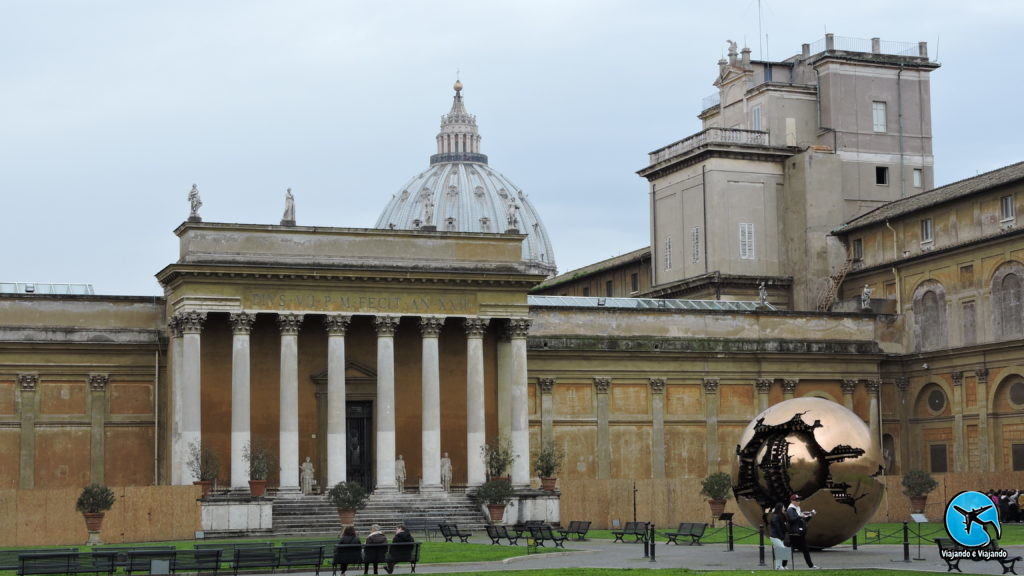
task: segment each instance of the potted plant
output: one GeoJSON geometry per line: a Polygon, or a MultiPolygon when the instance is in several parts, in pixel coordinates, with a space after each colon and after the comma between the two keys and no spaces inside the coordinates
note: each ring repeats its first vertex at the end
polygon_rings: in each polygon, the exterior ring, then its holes
{"type": "Polygon", "coordinates": [[[198,478],[193,483],[202,487],[202,497],[206,498],[211,490],[212,484],[219,474],[219,461],[215,453],[208,446],[202,446],[194,442],[189,444],[189,456],[188,465],[193,477],[198,478]]]}
{"type": "Polygon", "coordinates": [[[511,483],[508,479],[497,479],[485,482],[476,490],[475,497],[482,503],[487,506],[492,523],[500,523],[503,519],[505,507],[514,495],[514,493],[511,483]]]}
{"type": "Polygon", "coordinates": [[[722,472],[717,472],[711,474],[701,481],[702,488],[700,493],[708,498],[708,502],[711,509],[712,517],[718,517],[723,513],[728,499],[732,491],[732,482],[731,477],[728,473],[722,472]]]}
{"type": "Polygon", "coordinates": [[[85,487],[76,502],[76,510],[83,514],[89,535],[88,545],[101,544],[99,534],[105,512],[111,508],[115,500],[115,495],[111,489],[103,485],[94,483],[85,487]]]}
{"type": "Polygon", "coordinates": [[[354,482],[339,482],[330,489],[327,494],[328,500],[337,508],[340,520],[343,525],[353,525],[356,512],[366,506],[368,498],[365,490],[362,485],[354,482]]]}
{"type": "Polygon", "coordinates": [[[565,455],[563,450],[557,446],[554,442],[549,440],[545,442],[542,446],[535,462],[535,468],[541,480],[541,490],[553,491],[557,480],[556,475],[563,461],[565,455]]]}
{"type": "Polygon", "coordinates": [[[259,442],[250,442],[245,447],[243,453],[243,457],[249,466],[249,485],[252,498],[259,498],[264,496],[269,472],[276,462],[272,454],[268,452],[263,444],[259,442]]]}
{"type": "Polygon", "coordinates": [[[930,473],[918,469],[914,469],[907,472],[901,480],[904,494],[910,498],[912,512],[917,513],[923,513],[926,505],[928,494],[938,486],[938,482],[932,477],[930,473]]]}
{"type": "Polygon", "coordinates": [[[485,444],[481,447],[481,451],[484,461],[487,474],[489,480],[508,478],[508,470],[517,457],[513,452],[510,439],[502,437],[495,437],[489,442],[485,444]]]}

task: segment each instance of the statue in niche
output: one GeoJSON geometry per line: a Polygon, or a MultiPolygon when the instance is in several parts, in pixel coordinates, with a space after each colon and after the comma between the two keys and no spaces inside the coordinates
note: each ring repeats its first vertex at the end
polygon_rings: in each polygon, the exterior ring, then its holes
{"type": "Polygon", "coordinates": [[[759,305],[763,307],[767,307],[767,302],[768,296],[765,281],[760,282],[758,287],[759,299],[759,305]]]}
{"type": "Polygon", "coordinates": [[[190,219],[200,219],[199,209],[202,205],[202,203],[198,189],[196,184],[193,185],[188,195],[188,199],[190,203],[190,219]]]}
{"type": "Polygon", "coordinates": [[[424,225],[430,225],[434,218],[434,210],[435,206],[431,198],[427,198],[424,207],[424,217],[423,219],[424,225]]]}
{"type": "Polygon", "coordinates": [[[400,453],[395,463],[395,479],[399,492],[404,492],[404,487],[406,479],[406,466],[402,455],[400,453]]]}
{"type": "Polygon", "coordinates": [[[517,212],[519,207],[513,198],[507,205],[507,221],[509,229],[513,229],[517,228],[518,224],[517,212]]]}
{"type": "Polygon", "coordinates": [[[861,309],[871,309],[871,297],[872,291],[869,285],[865,283],[861,296],[861,309]]]}
{"type": "Polygon", "coordinates": [[[314,467],[309,456],[307,456],[304,462],[300,466],[300,481],[302,493],[307,495],[313,493],[314,473],[314,467]]]}
{"type": "Polygon", "coordinates": [[[447,452],[446,451],[440,461],[440,471],[442,487],[446,492],[450,493],[453,473],[452,464],[447,452]]]}
{"type": "Polygon", "coordinates": [[[295,224],[295,214],[294,197],[292,193],[292,189],[288,188],[286,192],[285,205],[285,209],[282,218],[282,224],[287,223],[295,224]]]}
{"type": "Polygon", "coordinates": [[[358,440],[355,436],[350,436],[349,441],[349,462],[355,466],[361,464],[361,449],[358,440]]]}

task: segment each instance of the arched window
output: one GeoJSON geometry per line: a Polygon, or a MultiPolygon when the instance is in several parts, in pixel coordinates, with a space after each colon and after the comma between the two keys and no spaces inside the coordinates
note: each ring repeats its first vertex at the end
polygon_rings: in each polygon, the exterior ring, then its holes
{"type": "Polygon", "coordinates": [[[942,285],[932,279],[921,284],[914,293],[912,304],[915,320],[915,351],[924,351],[940,349],[947,346],[946,313],[945,291],[942,285]]]}
{"type": "Polygon", "coordinates": [[[1022,276],[1024,276],[1024,266],[1017,262],[1007,262],[1000,267],[993,276],[992,285],[992,299],[993,325],[996,339],[1001,340],[1012,339],[1024,337],[1024,286],[1022,286],[1022,276]]]}

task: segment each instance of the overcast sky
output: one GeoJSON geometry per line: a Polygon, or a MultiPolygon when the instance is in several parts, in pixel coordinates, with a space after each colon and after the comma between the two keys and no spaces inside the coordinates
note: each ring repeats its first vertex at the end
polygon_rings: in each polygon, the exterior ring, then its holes
{"type": "Polygon", "coordinates": [[[440,1],[96,1],[0,0],[0,251],[0,281],[91,283],[99,294],[161,295],[153,274],[178,258],[175,228],[188,217],[187,192],[198,183],[204,221],[276,224],[282,216],[285,188],[294,188],[298,225],[372,227],[391,196],[429,164],[441,115],[449,111],[456,70],[460,71],[467,111],[476,115],[489,163],[527,192],[550,232],[560,272],[649,244],[647,185],[635,172],[646,165],[646,153],[698,131],[701,100],[710,94],[727,38],[751,46],[754,58],[785,59],[830,32],[840,36],[929,43],[929,56],[943,65],[931,75],[936,185],[942,185],[1024,159],[1024,120],[1016,105],[1024,88],[1019,66],[1024,5],[1020,0],[823,2],[768,0],[757,1],[715,2],[623,0],[440,1]]]}

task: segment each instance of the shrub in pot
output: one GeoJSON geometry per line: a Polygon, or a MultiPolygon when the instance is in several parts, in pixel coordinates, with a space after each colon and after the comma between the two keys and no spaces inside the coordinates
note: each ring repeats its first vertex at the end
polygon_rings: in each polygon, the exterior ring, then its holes
{"type": "Polygon", "coordinates": [[[552,441],[548,441],[543,444],[535,462],[535,468],[541,480],[541,489],[549,491],[553,491],[557,480],[556,475],[561,466],[565,455],[564,451],[560,448],[552,441]]]}
{"type": "Polygon", "coordinates": [[[517,457],[513,452],[510,439],[502,437],[495,437],[489,442],[485,444],[481,447],[481,451],[484,461],[487,474],[489,480],[497,478],[507,478],[509,469],[517,457]]]}
{"type": "Polygon", "coordinates": [[[213,481],[218,477],[220,471],[219,464],[219,460],[214,452],[208,447],[194,442],[189,444],[189,455],[188,466],[193,476],[199,480],[192,482],[201,486],[203,491],[204,498],[208,495],[211,489],[213,481]]]}
{"type": "Polygon", "coordinates": [[[94,483],[85,487],[76,502],[76,510],[82,513],[89,533],[89,540],[86,545],[100,544],[99,534],[105,513],[112,507],[116,498],[112,490],[104,485],[94,483]]]}
{"type": "Polygon", "coordinates": [[[927,502],[927,495],[938,486],[938,482],[933,478],[931,474],[923,470],[915,469],[907,472],[901,480],[904,494],[908,496],[911,502],[911,508],[913,513],[923,513],[927,502]]]}
{"type": "Polygon", "coordinates": [[[265,495],[267,480],[270,471],[276,463],[276,459],[268,451],[262,443],[258,442],[251,442],[245,446],[243,453],[244,460],[248,463],[249,469],[249,482],[251,497],[259,498],[265,495]]]}
{"type": "Polygon", "coordinates": [[[487,506],[492,523],[500,523],[503,519],[505,506],[512,499],[514,492],[510,481],[506,479],[488,480],[480,486],[475,493],[475,498],[487,506]]]}
{"type": "Polygon", "coordinates": [[[700,493],[708,498],[708,501],[713,517],[719,517],[724,511],[726,502],[732,492],[732,482],[731,477],[728,473],[722,472],[717,472],[711,474],[701,481],[702,488],[700,493]]]}
{"type": "Polygon", "coordinates": [[[337,508],[340,520],[343,525],[353,525],[356,512],[366,506],[368,498],[367,494],[362,485],[354,482],[339,482],[330,489],[327,494],[327,499],[337,508]]]}

